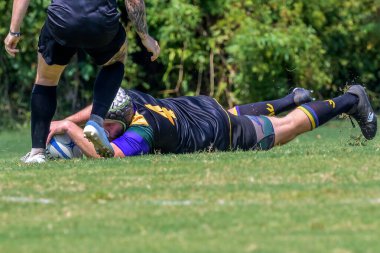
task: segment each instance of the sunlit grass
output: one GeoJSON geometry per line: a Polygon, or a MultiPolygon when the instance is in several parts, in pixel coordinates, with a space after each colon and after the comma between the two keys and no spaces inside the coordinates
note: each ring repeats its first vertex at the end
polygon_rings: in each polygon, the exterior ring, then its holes
{"type": "Polygon", "coordinates": [[[196,154],[135,157],[122,160],[84,160],[49,162],[43,165],[24,166],[17,160],[29,149],[29,136],[27,131],[0,133],[0,252],[215,252],[380,252],[380,143],[378,139],[372,142],[365,142],[349,137],[359,135],[358,129],[352,130],[349,122],[334,122],[327,126],[299,138],[289,145],[276,148],[269,152],[203,153],[196,154]]]}

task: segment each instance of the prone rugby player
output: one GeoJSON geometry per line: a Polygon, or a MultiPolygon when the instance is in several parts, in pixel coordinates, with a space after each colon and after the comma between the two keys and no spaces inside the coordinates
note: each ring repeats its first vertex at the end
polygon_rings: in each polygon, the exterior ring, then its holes
{"type": "MultiPolygon", "coordinates": [[[[297,89],[291,94],[282,99],[233,107],[227,111],[220,106],[217,101],[210,97],[204,96],[156,99],[149,95],[136,91],[120,89],[106,117],[105,128],[115,152],[115,157],[124,157],[156,153],[188,153],[201,151],[268,150],[277,145],[286,144],[297,136],[321,126],[338,115],[346,113],[357,121],[365,138],[370,140],[374,138],[377,132],[377,118],[372,108],[365,90],[361,85],[352,85],[344,95],[325,101],[311,101],[310,95],[307,90],[297,89]],[[274,114],[297,108],[284,117],[275,117],[274,114]]],[[[90,106],[62,121],[52,123],[49,139],[56,134],[67,133],[80,148],[86,156],[95,158],[99,157],[93,145],[83,138],[80,126],[90,116],[91,106],[90,106]]]]}

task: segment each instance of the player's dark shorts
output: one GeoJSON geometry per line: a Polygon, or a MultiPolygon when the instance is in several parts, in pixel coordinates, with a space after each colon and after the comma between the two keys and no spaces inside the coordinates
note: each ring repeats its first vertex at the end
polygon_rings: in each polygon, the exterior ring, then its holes
{"type": "Polygon", "coordinates": [[[275,141],[275,134],[273,126],[271,122],[268,117],[262,116],[249,116],[231,116],[232,128],[232,146],[235,150],[239,149],[244,150],[268,150],[274,147],[275,141]]]}
{"type": "Polygon", "coordinates": [[[120,49],[126,41],[126,34],[124,28],[120,23],[119,27],[119,31],[113,39],[108,45],[97,48],[80,48],[63,46],[56,41],[53,36],[46,24],[42,28],[40,35],[38,45],[38,52],[42,54],[43,57],[48,65],[67,65],[71,59],[79,50],[83,50],[91,56],[97,65],[103,65],[107,63],[120,49]]]}

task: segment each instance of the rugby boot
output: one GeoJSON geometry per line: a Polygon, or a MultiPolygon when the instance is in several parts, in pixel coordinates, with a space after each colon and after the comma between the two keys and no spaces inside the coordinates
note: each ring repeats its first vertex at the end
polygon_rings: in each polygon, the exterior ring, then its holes
{"type": "Polygon", "coordinates": [[[364,87],[360,85],[352,85],[346,92],[354,95],[359,98],[358,104],[353,107],[347,114],[354,118],[358,123],[361,129],[362,133],[367,140],[371,140],[376,136],[377,130],[377,117],[373,109],[369,100],[368,94],[366,92],[364,87]]]}
{"type": "Polygon", "coordinates": [[[110,158],[114,156],[114,151],[109,141],[106,133],[104,129],[105,128],[100,127],[96,122],[89,120],[91,121],[88,121],[84,129],[83,134],[84,132],[84,137],[88,139],[93,144],[98,155],[102,156],[100,157],[110,158]]]}
{"type": "Polygon", "coordinates": [[[292,91],[292,92],[294,95],[294,100],[295,104],[299,106],[300,105],[311,102],[311,101],[315,100],[312,96],[313,91],[312,90],[308,90],[303,88],[294,88],[292,91]]]}
{"type": "Polygon", "coordinates": [[[46,162],[46,158],[45,154],[41,153],[36,154],[32,155],[31,152],[30,152],[25,155],[25,156],[20,159],[21,162],[28,164],[44,163],[46,162]]]}

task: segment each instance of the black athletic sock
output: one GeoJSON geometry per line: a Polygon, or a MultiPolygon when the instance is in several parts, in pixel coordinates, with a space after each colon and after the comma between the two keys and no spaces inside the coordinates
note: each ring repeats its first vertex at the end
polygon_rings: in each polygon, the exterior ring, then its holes
{"type": "Polygon", "coordinates": [[[46,148],[46,142],[50,127],[51,122],[56,110],[57,104],[57,86],[44,86],[35,84],[33,88],[31,99],[31,128],[32,144],[32,148],[46,148]]]}
{"type": "Polygon", "coordinates": [[[305,104],[299,107],[298,108],[305,112],[309,119],[311,123],[313,129],[314,129],[324,124],[333,118],[341,114],[349,111],[352,107],[358,103],[359,98],[352,94],[347,93],[341,96],[330,100],[322,101],[318,101],[305,104]]]}
{"type": "Polygon", "coordinates": [[[294,94],[292,93],[283,98],[276,100],[249,104],[236,106],[234,109],[236,110],[236,114],[239,115],[245,115],[258,116],[262,115],[269,116],[274,116],[283,112],[291,110],[297,107],[297,106],[294,101],[294,94]]]}
{"type": "Polygon", "coordinates": [[[94,85],[94,98],[93,103],[92,114],[96,115],[104,119],[119,89],[124,76],[124,63],[118,62],[108,66],[106,66],[101,69],[98,75],[94,85]]]}

